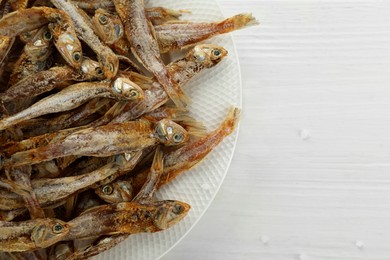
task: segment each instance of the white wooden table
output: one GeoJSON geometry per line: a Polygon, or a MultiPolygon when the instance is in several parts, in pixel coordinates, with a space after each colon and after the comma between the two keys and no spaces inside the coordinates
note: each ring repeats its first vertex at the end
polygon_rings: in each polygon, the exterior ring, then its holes
{"type": "Polygon", "coordinates": [[[185,239],[166,255],[163,260],[188,259],[202,259],[317,260],[390,259],[390,1],[279,1],[219,0],[226,17],[241,12],[253,12],[263,25],[234,33],[241,65],[243,84],[243,115],[237,148],[227,177],[214,202],[201,220],[185,239]]]}

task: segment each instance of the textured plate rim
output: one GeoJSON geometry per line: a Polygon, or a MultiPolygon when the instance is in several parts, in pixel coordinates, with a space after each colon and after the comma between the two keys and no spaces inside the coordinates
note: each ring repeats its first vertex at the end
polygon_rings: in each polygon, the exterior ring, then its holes
{"type": "MultiPolygon", "coordinates": [[[[211,197],[204,209],[199,216],[187,231],[170,247],[155,260],[159,260],[167,254],[174,248],[187,236],[203,217],[215,199],[226,177],[231,165],[236,149],[239,134],[240,130],[242,109],[242,98],[243,100],[242,94],[243,90],[242,89],[242,81],[241,68],[239,60],[235,41],[233,36],[230,32],[230,34],[226,34],[223,36],[231,38],[234,54],[235,52],[235,62],[237,63],[238,71],[239,94],[239,98],[237,106],[240,110],[241,114],[240,115],[240,119],[235,130],[235,138],[233,144],[232,152],[228,161],[226,170],[223,174],[223,176],[214,193],[211,197]]],[[[224,13],[218,0],[215,0],[218,9],[220,13],[226,17],[224,13]]]]}

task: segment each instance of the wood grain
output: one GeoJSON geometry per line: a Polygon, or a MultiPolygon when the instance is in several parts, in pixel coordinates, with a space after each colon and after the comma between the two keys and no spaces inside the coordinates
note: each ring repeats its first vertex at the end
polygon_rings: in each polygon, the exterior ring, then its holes
{"type": "Polygon", "coordinates": [[[260,20],[261,26],[234,33],[241,65],[243,84],[243,115],[237,148],[227,177],[217,197],[205,215],[187,237],[162,259],[202,259],[319,260],[338,259],[343,260],[366,259],[381,260],[390,259],[390,33],[390,3],[385,1],[336,2],[329,1],[237,1],[219,0],[226,16],[251,11],[260,20]]]}

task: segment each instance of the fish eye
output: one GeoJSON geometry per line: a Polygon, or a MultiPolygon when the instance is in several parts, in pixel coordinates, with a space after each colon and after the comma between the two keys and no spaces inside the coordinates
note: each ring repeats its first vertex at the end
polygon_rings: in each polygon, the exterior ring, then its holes
{"type": "Polygon", "coordinates": [[[99,18],[99,20],[100,24],[105,25],[108,23],[108,19],[107,16],[103,15],[102,14],[99,18]]]}
{"type": "Polygon", "coordinates": [[[173,213],[176,214],[180,214],[184,211],[184,207],[181,205],[175,205],[173,209],[172,210],[173,213]]]}
{"type": "Polygon", "coordinates": [[[184,138],[182,134],[175,134],[173,137],[174,142],[178,143],[182,142],[184,138]]]}
{"type": "Polygon", "coordinates": [[[150,220],[152,218],[152,214],[150,212],[146,211],[144,214],[144,216],[146,220],[150,220]]]}
{"type": "Polygon", "coordinates": [[[103,185],[102,191],[104,194],[109,195],[113,193],[113,189],[111,185],[105,185],[104,187],[103,185]]]}
{"type": "Polygon", "coordinates": [[[77,62],[81,60],[81,53],[77,51],[73,53],[73,59],[77,62]]]}
{"type": "Polygon", "coordinates": [[[111,63],[109,63],[109,70],[112,72],[114,72],[114,65],[111,63]]]}
{"type": "Polygon", "coordinates": [[[50,31],[46,31],[43,36],[44,36],[44,39],[48,41],[50,41],[52,39],[52,35],[50,31]]]}
{"type": "Polygon", "coordinates": [[[58,234],[62,232],[64,228],[64,226],[58,223],[57,223],[52,227],[52,231],[56,234],[58,234]]]}
{"type": "Polygon", "coordinates": [[[139,96],[139,95],[138,91],[134,90],[131,90],[130,92],[130,96],[134,97],[134,98],[139,96]]]}
{"type": "Polygon", "coordinates": [[[99,67],[98,66],[95,70],[96,74],[99,75],[103,75],[103,70],[99,67]]]}
{"type": "Polygon", "coordinates": [[[221,51],[217,49],[213,51],[213,54],[218,57],[219,56],[221,55],[221,51]]]}

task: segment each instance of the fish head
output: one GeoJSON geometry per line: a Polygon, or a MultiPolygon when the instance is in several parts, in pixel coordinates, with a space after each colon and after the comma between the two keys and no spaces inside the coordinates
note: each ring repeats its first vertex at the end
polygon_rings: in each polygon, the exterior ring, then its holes
{"type": "Polygon", "coordinates": [[[188,55],[190,55],[195,61],[195,62],[203,64],[204,66],[209,68],[214,66],[220,62],[223,58],[227,56],[228,52],[227,50],[220,46],[213,44],[199,44],[201,45],[196,45],[193,49],[188,55]]]}
{"type": "Polygon", "coordinates": [[[126,78],[122,77],[118,77],[120,78],[115,79],[112,84],[112,88],[114,93],[121,98],[127,100],[139,100],[144,98],[144,93],[142,89],[136,84],[130,80],[126,78]]]}
{"type": "Polygon", "coordinates": [[[52,32],[54,39],[54,43],[58,51],[59,51],[61,55],[69,65],[78,70],[81,66],[83,59],[82,49],[81,44],[77,37],[74,35],[66,32],[62,33],[57,36],[53,33],[53,30],[50,31],[52,32]]]}
{"type": "Polygon", "coordinates": [[[49,246],[57,242],[62,240],[69,232],[70,228],[66,222],[56,219],[44,219],[44,221],[33,228],[31,235],[31,239],[35,244],[38,247],[44,248],[49,246]]]}
{"type": "Polygon", "coordinates": [[[182,220],[187,214],[190,209],[190,205],[184,202],[177,201],[171,200],[167,200],[162,203],[158,208],[154,217],[154,225],[160,229],[166,229],[172,226],[182,220]]]}
{"type": "Polygon", "coordinates": [[[162,143],[167,146],[171,146],[178,145],[185,143],[189,138],[189,134],[188,133],[183,127],[176,123],[170,120],[166,119],[163,119],[158,122],[157,123],[155,129],[155,135],[159,140],[162,143]]]}
{"type": "Polygon", "coordinates": [[[121,21],[117,15],[113,15],[102,9],[97,9],[92,19],[93,26],[97,35],[101,38],[104,43],[108,44],[112,44],[116,43],[119,39],[123,37],[124,33],[124,29],[123,25],[121,21]]]}
{"type": "Polygon", "coordinates": [[[107,79],[111,79],[115,77],[118,71],[119,67],[119,60],[115,53],[112,52],[111,49],[108,48],[98,55],[100,64],[101,64],[103,71],[104,74],[107,79]]]}
{"type": "Polygon", "coordinates": [[[41,61],[46,60],[51,53],[50,48],[53,41],[53,37],[51,32],[50,31],[47,27],[48,26],[44,26],[36,32],[36,33],[25,46],[24,50],[27,55],[32,59],[35,61],[41,61]]]}
{"type": "Polygon", "coordinates": [[[95,190],[95,193],[102,199],[107,202],[112,203],[118,203],[122,202],[131,201],[133,197],[133,187],[131,182],[129,181],[117,181],[117,182],[104,185],[95,190]]]}
{"type": "Polygon", "coordinates": [[[84,57],[83,61],[82,61],[80,69],[83,76],[85,80],[103,80],[104,78],[104,74],[99,62],[98,62],[86,57],[84,57]]]}

